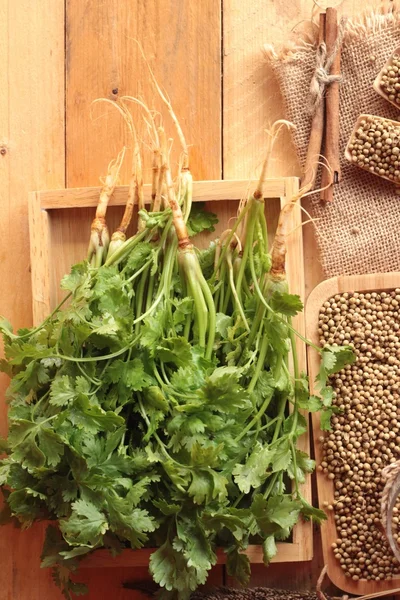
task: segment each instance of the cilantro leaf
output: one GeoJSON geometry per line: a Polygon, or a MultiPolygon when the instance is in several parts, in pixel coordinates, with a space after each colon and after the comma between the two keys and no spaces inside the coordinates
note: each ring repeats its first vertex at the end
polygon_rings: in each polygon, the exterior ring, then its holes
{"type": "Polygon", "coordinates": [[[255,447],[244,465],[238,464],[235,466],[232,472],[235,482],[238,486],[241,492],[249,493],[251,488],[258,488],[265,480],[269,474],[267,471],[268,466],[269,466],[274,458],[274,451],[267,447],[264,447],[257,441],[255,447]]]}
{"type": "Polygon", "coordinates": [[[204,209],[204,203],[194,203],[192,207],[189,218],[187,223],[188,233],[190,237],[202,232],[205,231],[213,232],[215,229],[214,225],[218,223],[218,218],[215,214],[204,209]]]}
{"type": "Polygon", "coordinates": [[[263,550],[263,561],[266,566],[268,566],[272,559],[276,556],[277,552],[277,549],[274,536],[272,535],[266,538],[263,542],[262,546],[263,550]]]}
{"type": "Polygon", "coordinates": [[[241,553],[236,547],[228,552],[227,557],[227,571],[228,575],[233,576],[240,584],[244,586],[249,582],[251,573],[250,563],[248,555],[241,553]]]}
{"type": "Polygon", "coordinates": [[[303,310],[303,303],[298,295],[295,295],[283,292],[275,291],[271,298],[269,302],[271,307],[274,311],[286,316],[290,317],[294,316],[303,310]]]}
{"type": "Polygon", "coordinates": [[[83,499],[78,499],[72,505],[72,515],[67,519],[60,520],[60,528],[66,541],[71,545],[81,545],[93,548],[97,546],[101,541],[102,537],[109,527],[107,520],[104,514],[100,511],[91,503],[83,499]]]}

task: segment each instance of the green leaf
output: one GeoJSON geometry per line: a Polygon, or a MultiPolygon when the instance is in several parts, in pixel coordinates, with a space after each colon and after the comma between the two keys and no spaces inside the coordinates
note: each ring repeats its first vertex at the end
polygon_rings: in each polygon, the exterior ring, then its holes
{"type": "Polygon", "coordinates": [[[179,367],[188,365],[191,360],[191,347],[187,340],[183,337],[172,337],[174,338],[169,338],[163,341],[162,345],[158,345],[156,349],[155,356],[165,363],[173,363],[179,367]]]}
{"type": "Polygon", "coordinates": [[[193,501],[197,504],[201,504],[205,502],[209,502],[213,496],[213,480],[210,473],[204,470],[197,469],[192,471],[191,469],[192,481],[188,489],[188,494],[193,497],[193,501]]]}
{"type": "Polygon", "coordinates": [[[306,520],[310,519],[314,522],[319,525],[324,521],[328,519],[324,511],[314,507],[311,505],[302,497],[301,500],[302,507],[301,509],[301,513],[306,520]]]}
{"type": "Polygon", "coordinates": [[[126,264],[127,268],[133,271],[136,271],[146,263],[149,258],[152,251],[152,245],[147,242],[140,242],[130,251],[128,259],[126,264]]]}
{"type": "Polygon", "coordinates": [[[61,281],[61,288],[72,292],[76,292],[80,288],[86,288],[87,292],[87,295],[89,295],[88,284],[90,280],[90,275],[89,271],[90,267],[88,262],[84,261],[76,264],[72,266],[70,274],[63,277],[61,281]]]}
{"type": "Polygon", "coordinates": [[[251,509],[256,519],[258,526],[263,533],[267,535],[277,534],[282,529],[290,529],[297,523],[301,508],[301,503],[287,495],[280,495],[272,496],[267,500],[260,494],[256,494],[251,505],[251,509]]]}
{"type": "Polygon", "coordinates": [[[308,456],[308,454],[300,450],[296,449],[296,460],[297,464],[301,469],[307,473],[311,473],[314,471],[315,467],[315,461],[308,456]]]}
{"type": "Polygon", "coordinates": [[[323,410],[320,415],[320,427],[322,431],[329,431],[332,429],[331,424],[331,417],[333,416],[333,412],[332,409],[327,409],[323,410]]]}
{"type": "Polygon", "coordinates": [[[153,500],[152,502],[155,507],[158,508],[163,515],[168,516],[174,515],[178,514],[181,510],[181,505],[179,504],[175,504],[169,503],[165,500],[161,499],[157,500],[153,500]]]}
{"type": "Polygon", "coordinates": [[[263,561],[266,566],[268,566],[272,559],[276,556],[277,552],[277,549],[274,536],[272,535],[270,536],[269,536],[264,540],[262,545],[263,549],[263,561]]]}
{"type": "Polygon", "coordinates": [[[250,407],[251,405],[248,393],[237,381],[241,374],[240,369],[233,367],[217,367],[213,372],[206,380],[205,384],[201,390],[200,395],[204,402],[212,406],[213,411],[221,411],[225,413],[234,413],[240,410],[244,410],[250,407]]]}
{"type": "Polygon", "coordinates": [[[217,313],[216,316],[216,333],[220,335],[222,339],[226,340],[228,337],[228,330],[232,325],[232,316],[221,313],[217,313]]]}
{"type": "Polygon", "coordinates": [[[251,488],[258,488],[265,480],[269,474],[267,471],[268,467],[274,458],[274,450],[272,450],[268,447],[264,447],[257,441],[253,450],[244,465],[240,464],[236,464],[232,472],[235,482],[238,486],[241,492],[248,494],[251,488]]]}
{"type": "Polygon", "coordinates": [[[316,378],[316,381],[321,388],[325,385],[329,376],[341,370],[347,365],[354,363],[356,359],[356,356],[352,349],[348,346],[325,345],[320,352],[321,360],[319,372],[316,378]]]}
{"type": "Polygon", "coordinates": [[[56,467],[59,463],[64,453],[64,443],[62,439],[59,435],[52,430],[48,428],[41,428],[38,434],[39,444],[41,450],[45,455],[49,466],[56,467]]]}
{"type": "Polygon", "coordinates": [[[67,375],[63,375],[55,378],[51,384],[50,393],[50,402],[52,405],[62,407],[67,405],[74,400],[77,396],[76,390],[74,384],[74,382],[71,377],[67,375]]]}
{"type": "Polygon", "coordinates": [[[141,548],[148,539],[147,533],[155,531],[155,523],[153,518],[149,515],[148,511],[133,507],[132,498],[121,498],[114,494],[109,494],[108,504],[108,508],[110,525],[110,529],[122,539],[128,539],[133,548],[141,548]]]}
{"type": "Polygon", "coordinates": [[[290,317],[294,316],[303,310],[303,303],[300,298],[300,296],[282,292],[275,291],[270,300],[270,305],[273,310],[286,316],[290,317]]]}
{"type": "Polygon", "coordinates": [[[191,209],[189,218],[187,223],[188,233],[190,237],[202,232],[203,231],[207,231],[211,232],[215,231],[214,225],[218,222],[218,218],[215,214],[204,209],[204,203],[200,203],[196,202],[198,203],[193,204],[191,209]]]}
{"type": "Polygon", "coordinates": [[[238,549],[235,548],[228,552],[227,557],[227,563],[226,563],[228,575],[233,576],[238,582],[244,586],[249,583],[251,572],[250,562],[248,557],[246,554],[240,553],[238,549]]]}
{"type": "Polygon", "coordinates": [[[240,542],[248,537],[250,527],[250,523],[253,517],[249,509],[239,509],[228,507],[222,507],[220,512],[203,512],[202,519],[206,529],[212,530],[216,532],[220,532],[225,528],[231,532],[236,540],[240,542]]]}
{"type": "Polygon", "coordinates": [[[283,528],[292,528],[297,522],[301,507],[300,503],[289,496],[274,496],[269,499],[267,503],[267,514],[271,520],[279,525],[283,528]]]}
{"type": "Polygon", "coordinates": [[[206,581],[208,572],[215,563],[217,559],[210,542],[201,523],[192,517],[188,518],[182,517],[177,519],[177,531],[178,541],[176,538],[173,544],[174,548],[182,552],[187,561],[188,567],[193,567],[196,571],[196,576],[198,583],[205,583],[206,581]]]}
{"type": "Polygon", "coordinates": [[[282,471],[286,470],[291,462],[292,458],[291,454],[290,441],[287,437],[283,437],[277,445],[273,458],[272,465],[272,471],[275,472],[282,471]]]}
{"type": "Polygon", "coordinates": [[[108,381],[119,384],[120,388],[126,387],[134,391],[141,391],[145,388],[155,383],[154,379],[145,372],[143,361],[138,358],[126,362],[119,359],[113,361],[107,370],[104,376],[105,380],[108,381]]]}
{"type": "Polygon", "coordinates": [[[181,552],[176,550],[172,545],[169,538],[151,555],[149,569],[151,574],[155,582],[169,591],[175,590],[178,592],[183,592],[187,593],[196,589],[198,585],[195,568],[188,566],[187,561],[181,552]]]}
{"type": "Polygon", "coordinates": [[[60,520],[60,528],[66,541],[72,546],[79,545],[87,546],[91,548],[95,547],[101,543],[102,537],[109,527],[107,520],[104,514],[100,511],[91,503],[83,499],[78,499],[72,505],[73,510],[71,516],[67,519],[60,520]]]}
{"type": "Polygon", "coordinates": [[[299,408],[306,410],[312,413],[317,412],[322,409],[323,405],[320,398],[316,397],[318,396],[311,395],[306,399],[299,400],[298,403],[299,408]]]}

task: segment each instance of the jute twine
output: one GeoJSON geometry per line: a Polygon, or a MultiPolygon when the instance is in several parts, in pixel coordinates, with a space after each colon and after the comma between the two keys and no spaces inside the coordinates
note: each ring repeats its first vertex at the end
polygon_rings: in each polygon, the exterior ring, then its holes
{"type": "Polygon", "coordinates": [[[310,84],[309,101],[309,111],[313,115],[324,96],[327,86],[335,82],[341,83],[342,79],[342,75],[331,75],[330,71],[343,42],[347,20],[344,16],[341,20],[335,45],[330,54],[328,55],[325,41],[318,45],[316,52],[316,67],[310,84]]]}

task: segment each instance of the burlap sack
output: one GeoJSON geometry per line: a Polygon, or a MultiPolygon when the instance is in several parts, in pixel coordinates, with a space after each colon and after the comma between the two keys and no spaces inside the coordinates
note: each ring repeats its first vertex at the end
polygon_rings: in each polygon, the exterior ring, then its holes
{"type": "MultiPolygon", "coordinates": [[[[400,271],[400,249],[399,238],[400,216],[400,197],[396,195],[394,185],[354,166],[344,159],[344,150],[358,116],[363,112],[400,120],[400,112],[372,89],[373,81],[393,51],[400,46],[400,4],[391,2],[388,9],[381,8],[358,23],[348,23],[342,53],[342,69],[343,79],[340,90],[340,139],[342,182],[334,188],[334,202],[326,204],[316,199],[313,203],[313,217],[317,218],[321,236],[317,234],[323,268],[327,277],[343,274],[361,274],[377,272],[400,271]]],[[[294,138],[300,162],[304,164],[311,124],[311,118],[305,100],[308,96],[311,79],[314,71],[316,54],[314,45],[303,45],[290,52],[286,51],[280,55],[269,52],[269,56],[281,87],[286,105],[286,118],[297,126],[294,138]]]]}

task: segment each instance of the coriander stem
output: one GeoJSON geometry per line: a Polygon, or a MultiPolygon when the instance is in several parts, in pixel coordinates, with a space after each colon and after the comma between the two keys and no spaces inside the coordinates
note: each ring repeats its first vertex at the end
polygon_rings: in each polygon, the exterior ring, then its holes
{"type": "Polygon", "coordinates": [[[235,438],[234,443],[238,443],[248,432],[260,419],[267,409],[269,405],[272,398],[272,396],[269,398],[265,399],[261,407],[257,413],[244,429],[241,433],[240,435],[235,438]]]}
{"type": "Polygon", "coordinates": [[[268,498],[275,484],[279,474],[279,471],[276,471],[271,477],[269,483],[263,496],[265,500],[268,498]]]}
{"type": "Polygon", "coordinates": [[[299,495],[299,485],[297,475],[297,462],[296,451],[292,440],[290,440],[290,448],[292,456],[293,464],[294,478],[295,490],[297,495],[299,495]]]}
{"type": "Polygon", "coordinates": [[[258,359],[254,373],[248,386],[248,393],[252,393],[254,389],[261,372],[264,366],[266,355],[268,348],[268,337],[264,336],[262,341],[258,359]]]}
{"type": "Polygon", "coordinates": [[[83,358],[69,356],[60,354],[51,355],[46,358],[58,358],[72,362],[82,363],[87,362],[94,362],[111,359],[121,355],[127,351],[132,347],[138,343],[140,336],[136,336],[130,344],[115,352],[107,355],[91,357],[81,357],[83,358]]]}

